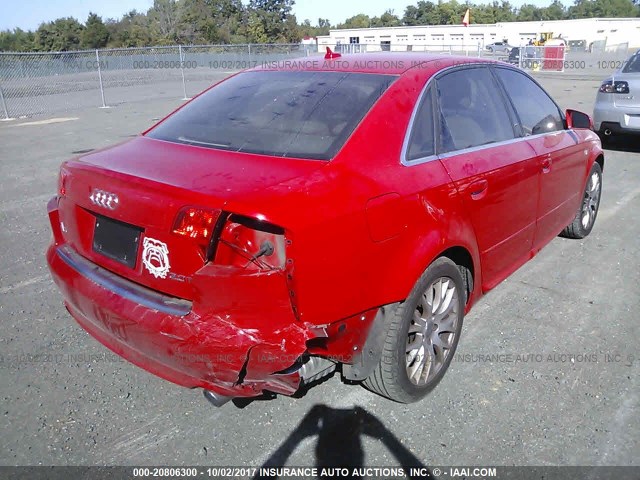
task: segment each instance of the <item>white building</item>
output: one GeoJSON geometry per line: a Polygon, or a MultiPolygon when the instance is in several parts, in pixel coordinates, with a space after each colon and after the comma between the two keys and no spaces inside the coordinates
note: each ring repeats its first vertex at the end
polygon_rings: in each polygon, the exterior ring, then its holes
{"type": "Polygon", "coordinates": [[[340,29],[330,30],[329,36],[318,36],[318,51],[324,51],[327,46],[333,48],[339,44],[353,44],[366,45],[366,51],[385,50],[399,51],[414,50],[464,50],[483,49],[486,44],[505,40],[513,46],[523,45],[532,40],[540,39],[541,34],[551,32],[554,37],[561,37],[570,43],[579,42],[587,48],[595,42],[612,46],[628,43],[628,48],[640,48],[640,18],[595,18],[587,19],[522,22],[503,22],[492,24],[471,24],[467,27],[461,25],[379,27],[374,28],[340,29]]]}

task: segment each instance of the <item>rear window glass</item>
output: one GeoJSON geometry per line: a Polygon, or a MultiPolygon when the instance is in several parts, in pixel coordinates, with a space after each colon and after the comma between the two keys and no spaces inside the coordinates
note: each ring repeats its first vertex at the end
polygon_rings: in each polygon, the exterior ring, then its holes
{"type": "Polygon", "coordinates": [[[622,72],[627,73],[640,73],[640,54],[636,54],[632,56],[631,56],[622,70],[622,72]]]}
{"type": "Polygon", "coordinates": [[[216,86],[180,110],[150,131],[147,136],[157,139],[218,149],[278,156],[329,160],[335,155],[373,104],[397,77],[388,75],[336,72],[284,71],[243,72],[216,86]]]}

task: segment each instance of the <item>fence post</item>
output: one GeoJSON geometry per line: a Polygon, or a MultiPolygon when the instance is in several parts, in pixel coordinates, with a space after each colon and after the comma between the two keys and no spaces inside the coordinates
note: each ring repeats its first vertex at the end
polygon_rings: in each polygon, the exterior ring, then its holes
{"type": "Polygon", "coordinates": [[[179,46],[179,51],[180,67],[182,80],[183,92],[183,100],[188,100],[189,98],[187,97],[185,80],[184,69],[184,62],[182,46],[180,44],[179,46]]]}
{"type": "Polygon", "coordinates": [[[5,115],[5,120],[10,120],[10,118],[8,114],[8,111],[5,99],[2,88],[0,85],[0,99],[2,103],[5,115]]]}
{"type": "Polygon", "coordinates": [[[251,44],[246,45],[248,46],[248,54],[250,57],[251,53],[251,44]]]}
{"type": "Polygon", "coordinates": [[[525,55],[525,48],[521,41],[519,49],[518,63],[518,67],[521,69],[522,69],[523,61],[523,55],[525,55]]]}
{"type": "Polygon", "coordinates": [[[101,72],[100,60],[99,56],[99,52],[96,48],[95,55],[96,53],[96,58],[98,71],[99,83],[101,95],[102,103],[102,107],[100,108],[108,108],[106,105],[105,100],[103,84],[101,72]]]}

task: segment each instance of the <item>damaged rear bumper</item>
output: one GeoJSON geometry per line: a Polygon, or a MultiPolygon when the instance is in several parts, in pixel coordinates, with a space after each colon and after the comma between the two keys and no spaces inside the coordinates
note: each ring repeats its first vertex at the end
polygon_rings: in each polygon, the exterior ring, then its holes
{"type": "Polygon", "coordinates": [[[292,367],[307,350],[307,340],[323,335],[321,331],[302,325],[294,316],[283,275],[279,272],[240,275],[236,272],[216,270],[216,266],[206,266],[193,278],[194,302],[169,297],[119,277],[87,260],[66,244],[58,244],[54,241],[47,251],[47,259],[53,278],[63,295],[67,309],[82,327],[108,348],[140,367],[167,380],[186,387],[200,387],[228,397],[248,397],[260,395],[264,390],[289,395],[300,387],[300,372],[292,367]]]}

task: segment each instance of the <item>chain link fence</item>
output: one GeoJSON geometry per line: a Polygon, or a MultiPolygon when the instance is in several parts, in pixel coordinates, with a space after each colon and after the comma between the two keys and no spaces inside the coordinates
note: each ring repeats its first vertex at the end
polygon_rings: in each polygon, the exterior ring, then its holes
{"type": "Polygon", "coordinates": [[[597,80],[602,79],[623,67],[627,59],[633,52],[628,43],[616,44],[607,44],[606,39],[588,45],[584,42],[571,42],[563,48],[556,45],[541,46],[522,44],[518,46],[497,47],[492,45],[483,48],[481,44],[458,43],[454,44],[392,44],[387,42],[359,44],[321,44],[318,49],[323,51],[327,46],[338,53],[405,52],[425,52],[437,54],[489,58],[510,63],[530,72],[561,72],[567,77],[597,80]]]}
{"type": "Polygon", "coordinates": [[[491,51],[476,44],[437,45],[377,44],[341,44],[325,45],[275,44],[180,46],[138,48],[49,53],[0,53],[0,119],[5,119],[66,111],[91,107],[108,107],[130,102],[161,98],[189,98],[234,72],[264,64],[314,55],[317,61],[327,45],[339,53],[382,52],[425,52],[473,57],[486,57],[508,62],[534,72],[557,72],[569,78],[600,80],[622,67],[630,52],[627,44],[609,45],[604,42],[595,42],[591,45],[570,45],[559,52],[558,47],[537,47],[526,45],[500,51],[491,51]]]}
{"type": "Polygon", "coordinates": [[[316,47],[297,44],[262,44],[258,45],[223,45],[155,47],[48,53],[0,53],[0,119],[5,119],[93,107],[108,107],[130,102],[160,98],[189,98],[233,72],[271,62],[317,54],[316,47]]]}

